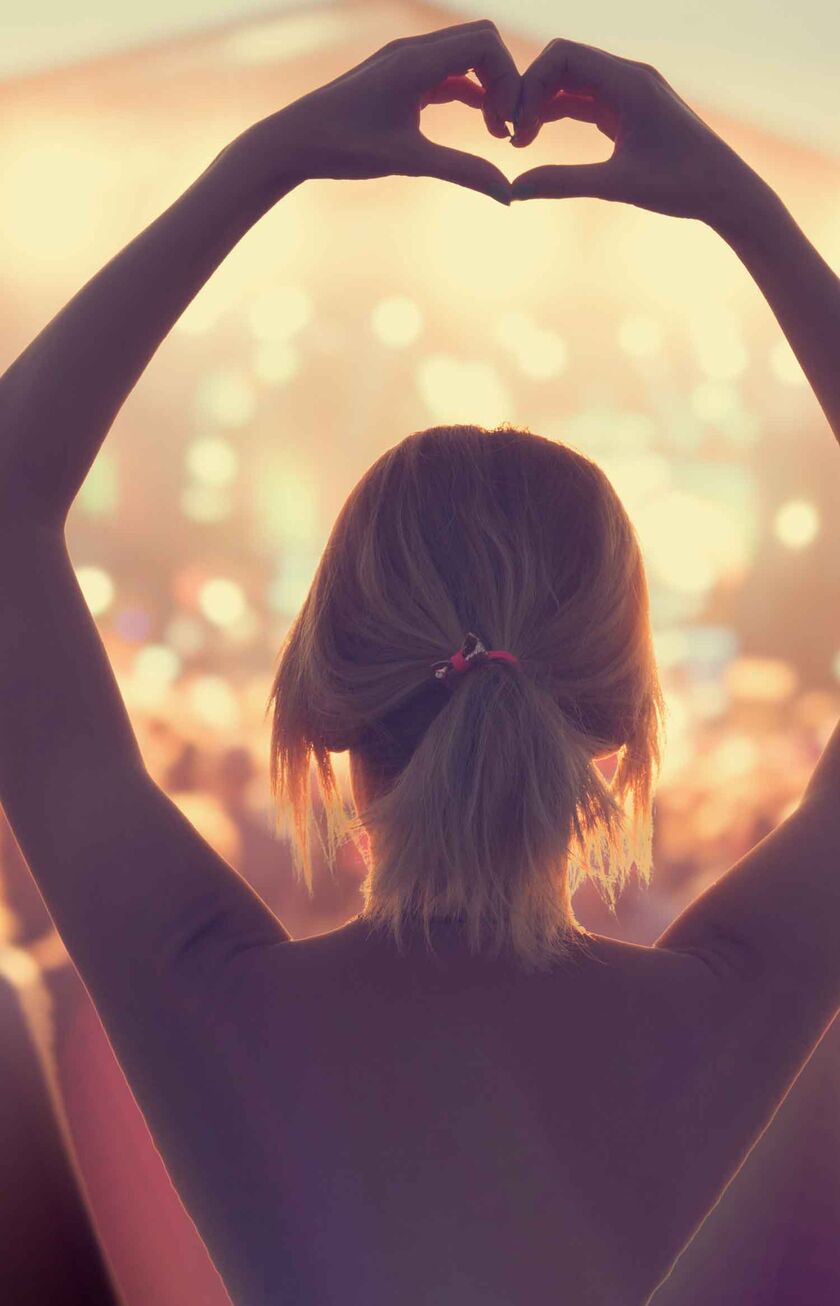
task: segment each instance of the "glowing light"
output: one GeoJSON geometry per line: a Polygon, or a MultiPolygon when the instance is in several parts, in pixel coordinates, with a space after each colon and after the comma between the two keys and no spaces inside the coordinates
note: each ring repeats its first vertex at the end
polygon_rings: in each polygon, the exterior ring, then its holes
{"type": "Polygon", "coordinates": [[[239,465],[239,457],[237,451],[228,441],[221,437],[206,437],[195,441],[188,448],[186,458],[188,469],[196,479],[212,486],[226,486],[235,478],[239,465]]]}
{"type": "Polygon", "coordinates": [[[152,625],[150,613],[144,608],[139,606],[128,606],[119,611],[114,620],[114,626],[117,631],[125,640],[133,642],[144,642],[148,637],[152,625]]]}
{"type": "Polygon", "coordinates": [[[276,64],[311,53],[352,35],[357,36],[359,16],[328,12],[293,15],[275,20],[247,26],[226,38],[225,51],[234,62],[247,65],[276,64]]]}
{"type": "Polygon", "coordinates": [[[12,114],[0,140],[0,168],[4,181],[3,205],[0,209],[0,250],[9,269],[25,261],[27,278],[42,274],[54,281],[60,263],[87,258],[107,237],[113,217],[113,191],[120,174],[121,160],[118,151],[104,147],[94,119],[46,112],[17,127],[12,114]],[[55,207],[60,196],[60,222],[55,207]]]}
{"type": "Polygon", "coordinates": [[[251,609],[247,609],[238,620],[228,625],[225,629],[225,636],[230,643],[238,647],[243,647],[252,643],[260,633],[262,628],[259,618],[251,609]]]}
{"type": "Polygon", "coordinates": [[[115,593],[114,584],[109,574],[101,568],[94,566],[83,566],[75,569],[76,577],[86,603],[93,616],[98,616],[104,613],[109,608],[113,601],[115,593]]]}
{"type": "Polygon", "coordinates": [[[672,473],[671,466],[668,460],[660,454],[649,451],[630,455],[601,456],[599,460],[600,465],[631,515],[652,495],[670,486],[672,473]]]}
{"type": "Polygon", "coordinates": [[[261,344],[255,352],[253,366],[254,374],[261,380],[269,384],[282,385],[293,379],[301,369],[301,358],[298,350],[288,342],[268,341],[261,344]]]}
{"type": "Polygon", "coordinates": [[[710,380],[698,384],[693,390],[691,396],[691,407],[696,416],[703,421],[714,423],[724,422],[734,417],[740,410],[740,397],[736,387],[724,381],[710,380]]]}
{"type": "Polygon", "coordinates": [[[774,703],[786,701],[794,692],[798,683],[798,673],[790,663],[779,659],[752,657],[738,657],[725,669],[725,685],[734,698],[774,703]]]}
{"type": "MultiPolygon", "coordinates": [[[[424,180],[412,179],[412,228],[401,232],[401,241],[410,249],[413,240],[416,254],[422,256],[424,278],[429,285],[445,286],[449,301],[465,300],[477,325],[483,312],[494,311],[499,305],[526,301],[530,291],[543,292],[548,258],[551,262],[551,276],[562,286],[565,256],[570,264],[575,257],[576,227],[571,207],[519,203],[509,209],[463,187],[452,187],[432,178],[424,180]],[[429,242],[424,236],[430,229],[440,233],[440,238],[429,242]],[[499,257],[515,241],[515,257],[499,257]]],[[[441,115],[441,128],[447,144],[470,150],[476,146],[476,138],[466,133],[461,142],[453,135],[448,121],[441,115]]],[[[424,113],[424,131],[428,118],[433,131],[433,109],[448,111],[448,106],[433,106],[424,113]]]]}
{"type": "Polygon", "coordinates": [[[567,350],[564,340],[554,332],[546,330],[536,330],[530,334],[519,353],[518,360],[520,370],[526,375],[535,379],[550,379],[558,375],[565,369],[567,362],[567,350]]]}
{"type": "Polygon", "coordinates": [[[173,649],[165,645],[151,643],[139,651],[134,659],[133,672],[137,679],[157,685],[168,686],[176,679],[181,669],[181,659],[173,649]]]}
{"type": "Polygon", "coordinates": [[[648,502],[636,525],[645,554],[658,578],[672,590],[689,594],[701,594],[711,589],[719,579],[740,574],[747,564],[749,549],[747,526],[741,521],[739,512],[718,503],[679,492],[670,492],[648,502]]]}
{"type": "Polygon", "coordinates": [[[510,397],[495,368],[486,362],[461,360],[445,354],[434,354],[418,363],[415,374],[418,388],[429,412],[440,422],[469,423],[492,427],[502,421],[511,409],[510,397]]]}
{"type": "Polygon", "coordinates": [[[289,616],[293,615],[299,610],[309,591],[319,560],[315,553],[305,550],[291,550],[284,556],[277,576],[268,589],[268,601],[273,609],[289,616]]]}
{"type": "Polygon", "coordinates": [[[688,635],[686,629],[676,628],[668,628],[654,631],[653,640],[656,662],[660,668],[665,669],[676,666],[687,660],[689,651],[688,635]]]}
{"type": "Polygon", "coordinates": [[[666,688],[664,692],[665,704],[665,744],[660,771],[660,781],[667,781],[676,776],[692,761],[693,752],[690,727],[691,723],[690,715],[683,699],[673,691],[666,688]]]}
{"type": "Polygon", "coordinates": [[[213,578],[202,585],[198,597],[199,607],[205,617],[214,624],[223,627],[232,625],[241,619],[247,610],[247,601],[241,587],[234,581],[224,578],[213,578]]]}
{"type": "Polygon", "coordinates": [[[695,305],[689,324],[689,329],[701,369],[712,379],[726,381],[734,380],[744,372],[749,360],[743,339],[736,323],[730,314],[701,302],[695,305]]]}
{"type": "Polygon", "coordinates": [[[782,338],[773,348],[769,360],[771,369],[777,378],[785,384],[794,387],[807,388],[809,383],[794,353],[786,339],[782,338]]]}
{"type": "Polygon", "coordinates": [[[791,500],[781,506],[776,513],[774,520],[774,528],[778,539],[788,548],[799,549],[806,547],[813,541],[819,531],[820,521],[816,506],[805,500],[791,500]]]}
{"type": "Polygon", "coordinates": [[[196,393],[196,406],[200,416],[210,418],[225,426],[242,426],[253,418],[256,408],[256,398],[252,385],[245,374],[233,368],[225,368],[212,374],[199,383],[196,393]]]}
{"type": "Polygon", "coordinates": [[[208,333],[216,326],[220,319],[231,306],[233,297],[228,277],[222,277],[217,273],[202,286],[176,323],[175,328],[177,332],[189,337],[196,337],[208,333]]]}
{"type": "Polygon", "coordinates": [[[502,314],[496,321],[494,332],[497,340],[515,356],[520,370],[526,375],[535,379],[551,379],[564,370],[567,363],[567,349],[564,339],[553,330],[541,328],[528,313],[517,310],[512,310],[502,314]]]}
{"type": "Polygon", "coordinates": [[[746,735],[732,734],[719,742],[712,751],[710,760],[713,771],[720,779],[730,779],[748,774],[753,771],[758,763],[760,754],[756,741],[746,735]]]}
{"type": "Polygon", "coordinates": [[[164,636],[182,658],[189,658],[198,654],[204,647],[206,640],[205,632],[200,622],[186,614],[179,613],[170,620],[165,629],[164,636]]]}
{"type": "Polygon", "coordinates": [[[192,485],[185,488],[181,495],[181,507],[185,516],[195,521],[209,523],[221,521],[230,515],[233,506],[229,491],[226,487],[203,485],[192,485]]]}
{"type": "Polygon", "coordinates": [[[643,315],[635,315],[624,320],[619,327],[618,338],[620,347],[631,356],[641,358],[654,355],[661,350],[663,341],[663,331],[654,319],[643,315]]]}
{"type": "Polygon", "coordinates": [[[255,473],[252,483],[253,499],[257,530],[265,544],[293,548],[313,545],[319,537],[319,505],[318,486],[309,468],[295,463],[292,457],[263,455],[262,465],[255,473]]]}
{"type": "Polygon", "coordinates": [[[260,341],[286,341],[309,323],[315,313],[311,298],[304,288],[293,285],[273,287],[263,292],[249,308],[247,316],[252,335],[260,341]]]}
{"type": "Polygon", "coordinates": [[[393,348],[401,348],[412,344],[421,333],[424,323],[423,316],[417,304],[410,298],[399,294],[382,299],[374,308],[371,317],[372,330],[378,339],[387,346],[393,348]]]}
{"type": "Polygon", "coordinates": [[[210,727],[222,730],[236,729],[240,723],[240,705],[236,695],[227,682],[220,677],[209,675],[197,676],[187,689],[187,697],[190,708],[198,720],[210,727]]]}
{"type": "Polygon", "coordinates": [[[99,454],[90,469],[89,473],[80,489],[77,501],[83,509],[92,515],[107,515],[115,510],[117,499],[117,483],[115,463],[113,457],[107,450],[103,450],[99,454]]]}
{"type": "Polygon", "coordinates": [[[832,667],[833,673],[836,679],[840,680],[840,650],[838,650],[833,660],[832,667]]]}
{"type": "Polygon", "coordinates": [[[494,331],[497,340],[505,347],[516,353],[521,349],[523,341],[535,332],[535,322],[527,313],[517,310],[510,310],[502,314],[497,320],[494,331]]]}

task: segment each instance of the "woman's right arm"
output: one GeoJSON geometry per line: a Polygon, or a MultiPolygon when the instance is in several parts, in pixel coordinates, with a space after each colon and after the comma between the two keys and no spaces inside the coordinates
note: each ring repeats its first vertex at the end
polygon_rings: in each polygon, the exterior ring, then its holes
{"type": "MultiPolygon", "coordinates": [[[[702,221],[718,232],[741,258],[767,300],[813,388],[836,438],[840,441],[840,281],[809,242],[772,189],[686,105],[655,69],[576,43],[560,40],[550,43],[523,76],[513,145],[530,145],[543,122],[569,117],[594,123],[616,144],[613,156],[602,164],[541,166],[519,176],[511,187],[514,199],[590,196],[702,221]]],[[[797,978],[814,994],[827,1021],[840,1003],[840,725],[829,741],[796,810],[688,907],[656,942],[658,947],[694,952],[744,973],[777,976],[792,1002],[797,978]]]]}

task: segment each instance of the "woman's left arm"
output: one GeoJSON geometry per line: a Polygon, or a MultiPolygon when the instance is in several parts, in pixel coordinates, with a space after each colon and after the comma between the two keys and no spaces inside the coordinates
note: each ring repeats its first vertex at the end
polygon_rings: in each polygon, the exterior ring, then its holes
{"type": "Polygon", "coordinates": [[[434,176],[482,191],[509,205],[510,185],[502,173],[486,160],[430,142],[419,130],[420,110],[428,103],[458,100],[482,109],[492,134],[505,136],[504,117],[513,120],[519,88],[519,73],[492,23],[481,21],[389,44],[356,68],[249,128],[225,148],[184,194],[100,270],[55,317],[0,378],[0,524],[22,518],[61,528],[112,422],[157,349],[193,298],[238,241],[279,199],[307,178],[369,178],[396,174],[434,176]],[[481,85],[462,75],[475,68],[481,85]]]}

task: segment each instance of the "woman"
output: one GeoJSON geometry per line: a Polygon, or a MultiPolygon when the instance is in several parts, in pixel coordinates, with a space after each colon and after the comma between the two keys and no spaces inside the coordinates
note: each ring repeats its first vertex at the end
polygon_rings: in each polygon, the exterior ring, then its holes
{"type": "Polygon", "coordinates": [[[341,77],[256,124],[222,152],[191,188],[88,283],[0,379],[2,678],[0,797],[49,908],[92,997],[173,1179],[236,1303],[627,1304],[648,1301],[762,1132],[838,1008],[840,731],[832,737],[795,812],[679,916],[651,949],[585,933],[569,905],[574,878],[587,871],[614,892],[633,863],[644,874],[661,700],[651,650],[643,570],[632,528],[605,476],[583,456],[526,432],[455,427],[415,434],[379,459],[348,498],[277,669],[273,758],[279,795],[294,806],[304,867],[310,755],[335,813],[328,751],[349,748],[357,809],[371,859],[363,914],[335,931],[297,942],[150,780],[63,542],[67,512],[114,417],[164,336],[231,247],[281,197],[307,179],[427,174],[509,200],[596,195],[710,223],[741,257],[775,312],[836,434],[840,436],[839,283],[768,187],[696,117],[653,69],[582,46],[554,40],[521,76],[493,24],[483,21],[391,43],[341,77]],[[612,160],[593,166],[532,169],[511,185],[490,163],[428,142],[418,130],[422,105],[453,98],[481,108],[490,132],[526,148],[545,120],[568,116],[594,122],[616,142],[612,160]],[[609,786],[595,763],[618,753],[609,786]]]}

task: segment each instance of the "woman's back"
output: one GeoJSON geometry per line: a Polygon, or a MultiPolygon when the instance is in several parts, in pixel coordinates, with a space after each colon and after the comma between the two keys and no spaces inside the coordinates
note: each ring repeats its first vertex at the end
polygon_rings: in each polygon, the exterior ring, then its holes
{"type": "Polygon", "coordinates": [[[437,963],[417,936],[400,957],[389,940],[357,920],[330,934],[242,954],[207,997],[214,1038],[200,1041],[212,1059],[192,1063],[195,1097],[178,1143],[196,1199],[189,1207],[235,1297],[250,1304],[297,1300],[315,1306],[352,1301],[450,1306],[575,1303],[637,1306],[651,1295],[757,1139],[834,1012],[808,989],[701,955],[637,947],[594,936],[582,961],[539,976],[467,954],[458,921],[433,923],[437,963]]]}

